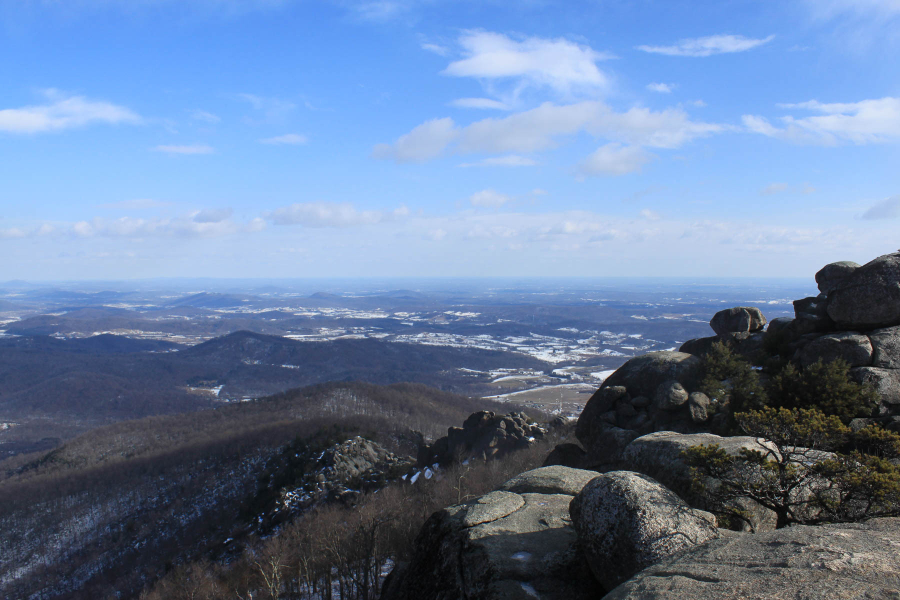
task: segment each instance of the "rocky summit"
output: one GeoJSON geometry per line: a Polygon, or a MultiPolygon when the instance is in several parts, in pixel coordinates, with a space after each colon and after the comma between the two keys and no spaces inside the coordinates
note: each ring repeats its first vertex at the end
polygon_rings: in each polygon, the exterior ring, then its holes
{"type": "MultiPolygon", "coordinates": [[[[775,530],[775,512],[745,497],[729,501],[742,515],[744,532],[719,529],[704,494],[691,485],[691,472],[682,452],[690,447],[714,444],[733,457],[752,450],[772,456],[780,450],[762,437],[717,435],[726,432],[725,413],[700,391],[701,359],[718,341],[759,365],[776,356],[803,369],[820,362],[846,361],[855,380],[872,384],[879,396],[871,416],[850,422],[853,430],[875,422],[895,431],[900,430],[900,252],[883,256],[863,265],[844,261],[824,266],[815,276],[820,295],[794,301],[795,318],[768,320],[757,307],[736,307],[717,312],[710,324],[715,336],[687,341],[679,351],[654,352],[630,359],[605,381],[587,403],[574,430],[579,443],[560,444],[548,455],[543,468],[523,473],[481,498],[436,512],[419,533],[413,562],[398,566],[387,581],[383,597],[388,600],[437,599],[557,599],[606,598],[610,600],[817,599],[900,599],[900,518],[882,518],[856,524],[804,525],[775,530]]],[[[450,455],[495,454],[534,433],[525,421],[478,412],[424,452],[426,461],[448,461],[450,455]]],[[[806,494],[816,485],[829,481],[814,477],[803,485],[806,494]]]]}

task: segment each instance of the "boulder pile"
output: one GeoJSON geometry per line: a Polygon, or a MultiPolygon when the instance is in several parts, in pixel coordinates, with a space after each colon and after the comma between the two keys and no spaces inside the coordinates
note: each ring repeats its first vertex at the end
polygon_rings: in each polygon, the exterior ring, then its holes
{"type": "Polygon", "coordinates": [[[797,526],[755,535],[718,529],[714,517],[685,503],[660,483],[645,475],[622,470],[605,474],[553,465],[524,473],[478,499],[438,511],[425,524],[417,537],[412,562],[398,565],[385,582],[381,597],[387,600],[460,600],[474,598],[485,600],[594,600],[600,598],[619,600],[765,598],[894,598],[900,594],[900,519],[875,519],[863,524],[797,526]]]}
{"type": "Polygon", "coordinates": [[[494,491],[470,502],[446,508],[431,516],[418,535],[413,559],[408,565],[398,565],[385,582],[382,597],[387,600],[456,599],[472,598],[505,600],[543,598],[547,600],[591,600],[602,597],[603,589],[592,576],[586,561],[578,549],[576,534],[569,515],[569,506],[574,496],[598,473],[553,465],[521,474],[494,491]]]}
{"type": "MultiPolygon", "coordinates": [[[[862,266],[847,261],[828,264],[815,275],[820,295],[794,301],[795,318],[778,318],[769,322],[757,307],[735,307],[715,313],[709,325],[717,335],[686,341],[677,352],[654,352],[631,359],[610,376],[590,399],[578,421],[576,434],[587,454],[577,465],[603,469],[615,468],[622,465],[622,451],[634,438],[657,431],[672,431],[685,434],[723,431],[724,415],[715,413],[716,406],[697,389],[701,357],[717,342],[723,342],[738,353],[759,364],[777,354],[806,368],[820,360],[827,363],[839,358],[849,363],[851,377],[859,383],[871,384],[879,394],[880,403],[871,416],[859,424],[878,421],[890,429],[900,431],[900,256],[900,252],[882,256],[862,266]]],[[[574,464],[559,457],[562,464],[574,464]]],[[[575,456],[570,448],[567,457],[575,456]]]]}
{"type": "MultiPolygon", "coordinates": [[[[873,384],[880,397],[880,405],[873,415],[892,428],[900,428],[900,252],[880,256],[864,265],[846,261],[825,265],[815,277],[820,294],[794,301],[795,318],[774,318],[764,333],[747,335],[734,331],[721,331],[713,326],[716,336],[687,341],[679,350],[702,356],[715,341],[724,341],[742,355],[765,359],[765,351],[779,354],[805,367],[818,361],[829,362],[839,358],[851,365],[851,375],[857,382],[873,384]]],[[[711,324],[725,319],[723,310],[713,318],[711,324]]]]}
{"type": "Polygon", "coordinates": [[[461,427],[449,427],[447,436],[438,439],[431,445],[422,446],[418,453],[417,464],[420,469],[437,464],[443,467],[472,458],[484,459],[497,458],[513,450],[525,448],[544,436],[545,430],[538,425],[531,422],[525,414],[515,413],[500,416],[491,411],[479,411],[469,416],[461,427]]]}
{"type": "Polygon", "coordinates": [[[699,382],[700,358],[685,352],[662,351],[649,353],[629,360],[606,380],[599,390],[589,399],[576,425],[576,436],[588,454],[581,464],[594,468],[614,468],[622,458],[621,451],[635,438],[648,433],[664,430],[686,433],[708,431],[714,426],[710,421],[710,399],[696,389],[699,382]]]}
{"type": "Polygon", "coordinates": [[[275,512],[282,518],[290,514],[294,514],[323,501],[337,501],[347,504],[354,504],[362,492],[375,490],[384,486],[388,480],[397,478],[399,474],[408,470],[411,465],[410,460],[399,457],[377,443],[360,436],[356,436],[326,449],[314,461],[297,486],[282,490],[275,512]]]}

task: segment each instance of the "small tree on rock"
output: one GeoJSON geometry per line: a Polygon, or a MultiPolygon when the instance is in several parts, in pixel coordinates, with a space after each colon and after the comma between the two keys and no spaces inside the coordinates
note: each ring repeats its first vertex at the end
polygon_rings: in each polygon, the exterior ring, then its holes
{"type": "Polygon", "coordinates": [[[874,517],[900,515],[900,469],[889,460],[900,456],[900,436],[873,426],[854,433],[836,416],[828,416],[816,409],[792,409],[768,407],[735,415],[736,422],[748,434],[759,438],[766,451],[744,449],[737,455],[731,455],[717,445],[691,447],[682,454],[692,469],[692,485],[706,497],[714,511],[730,519],[746,520],[746,516],[738,506],[738,500],[749,499],[776,513],[776,528],[798,523],[851,522],[874,517]]]}

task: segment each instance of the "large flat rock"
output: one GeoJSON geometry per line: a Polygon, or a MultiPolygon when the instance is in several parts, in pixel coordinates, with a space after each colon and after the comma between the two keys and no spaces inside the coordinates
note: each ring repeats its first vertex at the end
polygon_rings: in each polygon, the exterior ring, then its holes
{"type": "Polygon", "coordinates": [[[744,534],[716,539],[650,566],[612,591],[604,600],[840,600],[849,599],[884,600],[900,598],[900,518],[874,519],[864,524],[846,524],[817,526],[798,526],[761,534],[744,534]]]}

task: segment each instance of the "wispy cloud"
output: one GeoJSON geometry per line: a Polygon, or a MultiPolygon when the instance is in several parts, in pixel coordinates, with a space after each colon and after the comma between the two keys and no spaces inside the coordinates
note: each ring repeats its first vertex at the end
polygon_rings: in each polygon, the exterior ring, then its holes
{"type": "Polygon", "coordinates": [[[442,45],[431,43],[422,43],[421,46],[422,49],[435,54],[445,57],[450,55],[450,49],[447,47],[442,45]]]}
{"type": "Polygon", "coordinates": [[[406,218],[409,214],[408,208],[401,206],[390,212],[367,210],[360,210],[350,203],[309,202],[305,203],[297,203],[265,213],[263,217],[276,225],[300,225],[313,228],[344,228],[379,223],[379,222],[406,218]]]}
{"type": "Polygon", "coordinates": [[[472,206],[481,207],[487,207],[496,208],[513,201],[512,197],[508,195],[500,193],[492,189],[487,189],[474,193],[468,198],[472,206]]]}
{"type": "Polygon", "coordinates": [[[870,220],[892,219],[900,217],[900,195],[887,198],[871,206],[862,216],[863,219],[870,220]]]}
{"type": "Polygon", "coordinates": [[[816,100],[791,104],[780,104],[779,108],[816,112],[820,115],[797,118],[789,115],[781,117],[781,127],[772,124],[763,117],[755,115],[744,115],[742,119],[745,127],[752,132],[793,142],[826,145],[836,145],[842,142],[861,144],[893,142],[900,141],[900,98],[886,97],[879,99],[865,100],[853,103],[822,103],[816,100]]]}
{"type": "Polygon", "coordinates": [[[596,66],[598,62],[613,57],[609,54],[596,51],[588,46],[560,38],[553,39],[534,37],[515,39],[503,34],[477,30],[463,32],[458,41],[464,58],[450,63],[443,72],[446,76],[469,77],[481,80],[515,80],[514,96],[525,87],[549,88],[559,93],[568,94],[578,89],[588,89],[595,93],[610,88],[610,78],[596,66]]]}
{"type": "Polygon", "coordinates": [[[474,163],[465,163],[458,165],[461,167],[521,167],[535,166],[539,163],[530,158],[518,155],[506,155],[497,157],[489,157],[474,163]]]}
{"type": "Polygon", "coordinates": [[[200,121],[211,124],[215,124],[221,121],[220,117],[212,113],[206,111],[200,110],[196,110],[191,113],[191,118],[195,120],[200,121]]]}
{"type": "Polygon", "coordinates": [[[512,108],[505,103],[500,101],[487,98],[460,98],[450,102],[450,105],[459,108],[481,109],[504,110],[509,110],[512,108]]]}
{"type": "Polygon", "coordinates": [[[617,143],[609,143],[599,148],[578,166],[578,171],[583,175],[598,175],[617,176],[640,171],[641,167],[652,159],[653,155],[638,146],[627,146],[617,143]]]}
{"type": "Polygon", "coordinates": [[[272,145],[300,145],[305,144],[309,141],[306,135],[291,133],[259,140],[260,143],[272,145]]]}
{"type": "Polygon", "coordinates": [[[17,228],[4,228],[0,230],[0,239],[13,239],[22,238],[26,236],[26,232],[21,229],[17,228]]]}
{"type": "Polygon", "coordinates": [[[772,41],[775,36],[771,35],[765,38],[757,39],[736,35],[714,35],[706,37],[683,39],[673,45],[665,46],[655,46],[645,45],[637,46],[637,49],[650,53],[662,54],[672,56],[697,57],[706,57],[718,54],[740,52],[747,51],[772,41]]]}
{"type": "Polygon", "coordinates": [[[176,238],[215,237],[234,234],[246,231],[253,231],[252,223],[240,224],[230,219],[230,209],[209,209],[205,211],[199,211],[185,217],[149,219],[132,217],[123,217],[116,219],[97,218],[75,222],[64,226],[63,230],[82,238],[106,237],[139,239],[144,238],[176,238]]]}
{"type": "Polygon", "coordinates": [[[193,155],[210,154],[214,152],[214,148],[208,145],[198,144],[193,145],[159,145],[151,149],[154,151],[172,154],[193,155]]]}
{"type": "Polygon", "coordinates": [[[650,83],[645,88],[652,92],[667,94],[672,92],[676,86],[674,84],[660,83],[650,83]]]}
{"type": "Polygon", "coordinates": [[[141,122],[141,118],[135,113],[127,108],[103,101],[90,100],[82,96],[66,96],[55,90],[46,90],[44,94],[49,101],[45,104],[5,109],[0,110],[0,132],[23,134],[32,134],[65,130],[95,124],[135,124],[141,122]]]}
{"type": "Polygon", "coordinates": [[[235,96],[240,100],[250,104],[256,112],[262,115],[265,122],[274,123],[278,123],[283,122],[290,113],[296,109],[296,104],[292,102],[275,97],[266,97],[248,93],[240,93],[235,96]]]}
{"type": "Polygon", "coordinates": [[[513,114],[506,117],[485,119],[460,128],[450,117],[429,121],[415,128],[392,145],[379,144],[372,153],[375,158],[392,159],[398,162],[424,162],[444,154],[454,142],[457,153],[528,153],[555,147],[564,136],[570,136],[583,131],[595,136],[624,144],[657,148],[676,148],[694,139],[730,130],[722,125],[692,121],[682,109],[675,108],[657,111],[636,107],[624,112],[617,112],[601,101],[587,101],[568,105],[544,104],[534,109],[513,114]]]}
{"type": "Polygon", "coordinates": [[[196,223],[220,223],[227,220],[232,216],[233,212],[232,208],[228,207],[227,208],[209,209],[203,209],[192,214],[192,220],[196,223]]]}
{"type": "Polygon", "coordinates": [[[762,195],[772,195],[780,193],[785,191],[789,188],[787,183],[772,183],[761,190],[760,193],[762,195]]]}
{"type": "Polygon", "coordinates": [[[392,159],[399,163],[414,162],[424,162],[435,158],[441,155],[449,144],[459,137],[459,131],[450,117],[428,121],[416,127],[408,133],[402,136],[393,144],[377,144],[373,150],[372,157],[379,159],[392,159]]]}

